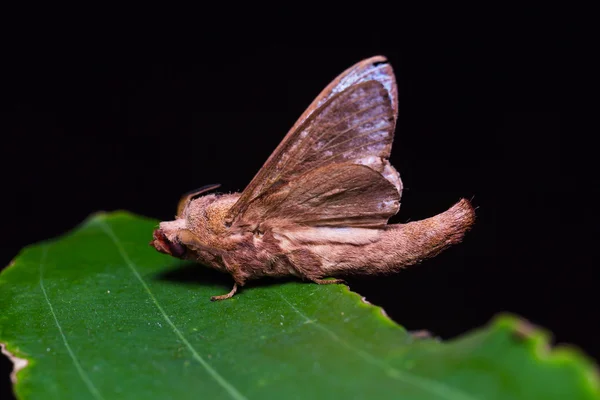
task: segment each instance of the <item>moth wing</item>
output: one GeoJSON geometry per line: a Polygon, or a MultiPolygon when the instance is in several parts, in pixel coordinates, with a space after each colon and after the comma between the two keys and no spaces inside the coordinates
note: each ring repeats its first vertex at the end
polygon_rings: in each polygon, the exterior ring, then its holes
{"type": "Polygon", "coordinates": [[[304,226],[381,228],[385,226],[389,218],[397,213],[399,208],[400,195],[394,186],[378,172],[366,166],[350,163],[329,164],[310,171],[289,182],[276,185],[251,202],[242,217],[235,224],[240,227],[250,226],[259,221],[283,219],[287,222],[304,226]]]}
{"type": "Polygon", "coordinates": [[[243,192],[239,199],[229,211],[227,219],[231,222],[243,214],[250,203],[277,182],[291,182],[294,178],[317,168],[330,164],[344,162],[367,165],[385,176],[395,187],[397,192],[401,194],[402,184],[399,176],[388,160],[391,149],[397,114],[397,92],[394,74],[392,68],[384,57],[379,56],[364,60],[351,67],[329,84],[302,115],[243,192]]]}
{"type": "Polygon", "coordinates": [[[361,61],[352,66],[340,74],[332,81],[328,85],[313,101],[290,130],[290,133],[294,131],[311,115],[322,105],[334,95],[343,91],[349,87],[356,84],[372,80],[378,81],[384,86],[390,97],[395,119],[397,118],[398,109],[397,100],[397,87],[393,70],[386,57],[382,56],[375,56],[361,61]]]}

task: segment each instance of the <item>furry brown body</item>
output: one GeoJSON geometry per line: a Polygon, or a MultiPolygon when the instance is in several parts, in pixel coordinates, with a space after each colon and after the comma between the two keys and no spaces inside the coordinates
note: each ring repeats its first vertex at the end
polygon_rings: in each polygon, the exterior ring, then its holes
{"type": "Polygon", "coordinates": [[[428,219],[404,224],[391,224],[382,229],[334,227],[301,227],[289,224],[285,219],[271,220],[243,229],[227,227],[224,217],[239,194],[221,196],[209,195],[192,201],[184,211],[183,218],[168,222],[162,222],[154,234],[153,246],[167,254],[173,253],[170,249],[171,243],[181,243],[186,250],[179,257],[206,265],[231,275],[237,285],[242,286],[249,280],[264,277],[283,277],[292,275],[318,283],[337,283],[337,279],[324,281],[323,278],[353,275],[385,275],[434,256],[449,246],[460,242],[474,220],[474,213],[470,204],[464,199],[445,212],[428,219]]]}
{"type": "Polygon", "coordinates": [[[306,111],[245,190],[235,194],[197,196],[218,186],[213,185],[181,198],[176,221],[162,222],[155,232],[151,245],[161,252],[201,263],[232,275],[236,284],[228,295],[214,296],[212,300],[229,298],[249,280],[267,276],[280,277],[292,275],[318,283],[335,283],[340,281],[323,278],[356,274],[372,275],[388,274],[437,254],[452,244],[458,243],[474,221],[474,212],[469,202],[463,199],[447,211],[429,219],[403,224],[388,225],[387,220],[399,210],[402,185],[399,174],[388,162],[397,113],[396,88],[392,69],[381,56],[356,64],[331,83],[306,111]]]}

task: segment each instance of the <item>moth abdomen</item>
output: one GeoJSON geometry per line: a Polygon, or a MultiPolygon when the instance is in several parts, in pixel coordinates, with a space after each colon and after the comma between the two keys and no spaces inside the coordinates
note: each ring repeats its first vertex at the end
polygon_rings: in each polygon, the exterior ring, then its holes
{"type": "Polygon", "coordinates": [[[395,272],[410,265],[416,264],[426,259],[433,257],[452,245],[461,242],[465,234],[473,225],[475,218],[474,210],[468,200],[463,199],[446,211],[430,218],[405,224],[392,224],[380,230],[376,241],[358,246],[349,244],[335,245],[331,244],[311,247],[311,250],[323,260],[322,268],[325,275],[330,276],[357,275],[383,275],[395,272]]]}

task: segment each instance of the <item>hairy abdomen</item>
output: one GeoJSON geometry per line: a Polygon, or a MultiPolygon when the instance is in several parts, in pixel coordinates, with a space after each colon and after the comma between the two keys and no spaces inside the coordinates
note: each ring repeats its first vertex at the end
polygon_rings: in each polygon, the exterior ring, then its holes
{"type": "Polygon", "coordinates": [[[380,233],[379,238],[375,242],[361,245],[339,244],[313,245],[308,248],[322,260],[323,276],[340,276],[350,274],[385,274],[394,272],[406,266],[414,264],[438,254],[449,246],[461,242],[464,235],[471,227],[475,218],[474,210],[467,200],[463,199],[447,211],[430,218],[405,224],[392,224],[380,233]]]}

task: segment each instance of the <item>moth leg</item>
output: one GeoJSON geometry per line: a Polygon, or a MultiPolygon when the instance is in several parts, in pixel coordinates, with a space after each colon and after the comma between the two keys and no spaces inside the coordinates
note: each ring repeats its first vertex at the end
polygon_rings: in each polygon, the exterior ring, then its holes
{"type": "Polygon", "coordinates": [[[242,287],[245,283],[245,277],[240,272],[239,268],[232,268],[230,262],[228,262],[226,257],[222,255],[221,259],[227,270],[232,276],[234,280],[234,285],[231,291],[225,295],[213,296],[211,297],[211,301],[215,301],[224,300],[228,299],[234,296],[238,289],[238,287],[242,287]]]}
{"type": "Polygon", "coordinates": [[[333,279],[321,279],[315,278],[317,279],[310,279],[314,282],[321,285],[330,284],[342,284],[347,283],[342,279],[337,278],[333,279]]]}
{"type": "Polygon", "coordinates": [[[231,291],[228,293],[223,295],[213,296],[211,297],[211,301],[216,301],[225,300],[231,298],[237,292],[238,286],[236,281],[231,291]]]}
{"type": "Polygon", "coordinates": [[[318,284],[333,284],[346,283],[341,279],[326,279],[323,273],[321,260],[317,256],[307,249],[301,249],[299,250],[295,250],[286,255],[288,260],[298,272],[300,276],[318,284]]]}

